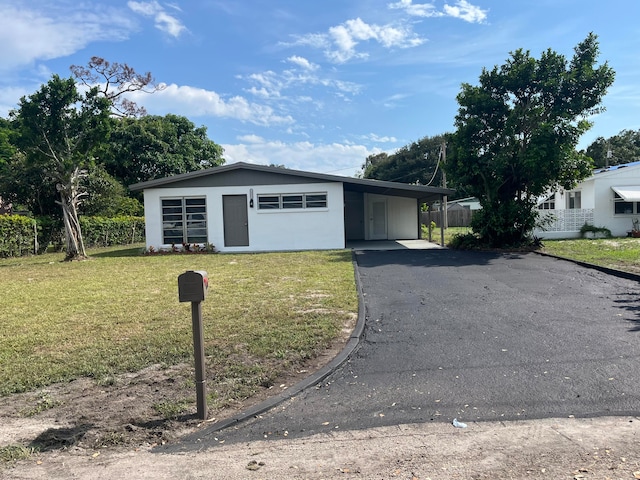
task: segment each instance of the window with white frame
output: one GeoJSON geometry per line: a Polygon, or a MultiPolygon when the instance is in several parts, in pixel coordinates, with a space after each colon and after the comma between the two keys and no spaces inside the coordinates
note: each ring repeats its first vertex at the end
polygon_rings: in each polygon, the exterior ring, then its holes
{"type": "Polygon", "coordinates": [[[566,208],[569,209],[581,209],[581,191],[570,191],[568,192],[567,193],[567,197],[566,201],[567,203],[566,208]]]}
{"type": "Polygon", "coordinates": [[[327,193],[296,193],[294,194],[262,194],[258,195],[258,210],[304,209],[327,208],[327,193]]]}
{"type": "Polygon", "coordinates": [[[538,205],[538,209],[541,210],[551,210],[555,209],[555,193],[554,193],[549,196],[541,203],[538,205]]]}
{"type": "Polygon", "coordinates": [[[162,216],[163,244],[179,244],[208,243],[207,232],[206,201],[206,197],[177,197],[175,198],[165,198],[161,200],[162,206],[162,216]]]}
{"type": "Polygon", "coordinates": [[[639,212],[637,202],[633,202],[625,201],[618,193],[614,192],[614,214],[634,214],[639,212]]]}

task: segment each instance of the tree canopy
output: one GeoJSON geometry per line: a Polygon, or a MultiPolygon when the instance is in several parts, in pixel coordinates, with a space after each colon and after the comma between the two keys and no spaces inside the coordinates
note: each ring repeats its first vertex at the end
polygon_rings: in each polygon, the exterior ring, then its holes
{"type": "Polygon", "coordinates": [[[584,153],[588,156],[593,159],[594,166],[600,168],[611,165],[616,165],[633,162],[640,160],[640,130],[624,130],[609,138],[599,137],[589,145],[584,153]]]}
{"type": "Polygon", "coordinates": [[[144,110],[125,98],[125,93],[142,90],[151,92],[159,89],[149,73],[140,75],[125,64],[110,63],[99,57],[93,57],[88,67],[72,67],[72,71],[85,86],[79,91],[75,78],[64,79],[56,74],[35,93],[21,99],[18,108],[6,119],[0,119],[0,195],[3,201],[14,203],[38,216],[53,217],[63,221],[67,246],[67,259],[83,258],[85,254],[78,217],[79,213],[106,216],[128,214],[141,214],[141,205],[126,188],[129,184],[223,164],[222,147],[207,138],[206,127],[197,127],[185,117],[174,115],[146,116],[144,110]]]}
{"type": "Polygon", "coordinates": [[[491,70],[482,69],[478,85],[463,84],[458,97],[459,109],[455,122],[457,129],[453,137],[454,161],[447,163],[447,171],[455,182],[480,200],[482,208],[474,217],[472,227],[484,244],[496,247],[521,245],[529,241],[537,219],[536,205],[538,197],[557,188],[571,188],[591,173],[591,161],[585,154],[575,151],[579,137],[592,126],[586,117],[602,110],[600,104],[615,75],[607,63],[596,67],[599,49],[596,35],[590,34],[575,47],[571,61],[548,48],[537,60],[521,48],[511,53],[506,63],[491,70]]]}
{"type": "Polygon", "coordinates": [[[79,94],[74,79],[63,79],[56,75],[36,93],[20,100],[19,108],[13,114],[17,127],[17,145],[22,155],[22,166],[31,182],[40,177],[41,183],[31,184],[31,188],[46,189],[41,194],[56,198],[55,203],[61,207],[67,247],[67,259],[84,258],[85,253],[78,216],[78,206],[85,192],[82,186],[82,180],[93,165],[96,148],[108,136],[110,108],[109,100],[99,95],[97,89],[91,89],[84,95],[79,94]]]}
{"type": "Polygon", "coordinates": [[[197,127],[186,117],[171,114],[164,116],[144,116],[140,118],[122,118],[115,122],[102,162],[107,172],[127,186],[135,183],[220,165],[224,163],[222,147],[208,138],[206,127],[197,127]]]}
{"type": "Polygon", "coordinates": [[[445,142],[445,135],[439,135],[432,137],[426,136],[419,140],[401,148],[391,155],[384,153],[368,156],[363,167],[363,178],[410,183],[418,183],[422,185],[435,185],[440,186],[442,182],[442,170],[441,159],[442,149],[445,142]]]}

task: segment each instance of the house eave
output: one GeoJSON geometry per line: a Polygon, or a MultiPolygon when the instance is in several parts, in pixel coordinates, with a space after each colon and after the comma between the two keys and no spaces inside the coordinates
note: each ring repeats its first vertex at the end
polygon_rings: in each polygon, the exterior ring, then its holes
{"type": "Polygon", "coordinates": [[[299,177],[316,180],[320,182],[337,182],[342,183],[346,191],[365,192],[375,194],[409,197],[425,202],[434,201],[445,195],[451,195],[456,191],[452,189],[406,184],[401,183],[326,174],[251,164],[243,162],[238,162],[232,164],[181,174],[134,184],[129,186],[130,191],[140,191],[152,188],[169,187],[173,184],[197,178],[220,174],[241,169],[261,172],[276,173],[280,175],[299,177]]]}

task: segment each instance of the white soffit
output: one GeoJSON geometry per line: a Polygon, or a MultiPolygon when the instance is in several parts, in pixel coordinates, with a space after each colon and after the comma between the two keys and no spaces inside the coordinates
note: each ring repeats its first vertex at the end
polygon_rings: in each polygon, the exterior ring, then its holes
{"type": "Polygon", "coordinates": [[[633,202],[640,202],[640,186],[618,186],[614,187],[611,187],[613,191],[619,195],[624,201],[633,202]]]}

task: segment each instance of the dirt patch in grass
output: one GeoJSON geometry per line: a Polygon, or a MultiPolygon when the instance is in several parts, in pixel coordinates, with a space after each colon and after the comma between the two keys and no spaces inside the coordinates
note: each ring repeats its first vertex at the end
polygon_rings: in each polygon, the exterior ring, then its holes
{"type": "MultiPolygon", "coordinates": [[[[246,399],[226,402],[224,407],[216,410],[209,407],[209,420],[205,423],[196,418],[194,371],[191,366],[185,364],[167,367],[156,365],[137,372],[100,379],[82,378],[69,382],[56,384],[30,392],[0,397],[0,450],[20,449],[38,456],[67,454],[94,455],[103,450],[140,450],[175,441],[181,436],[194,431],[211,422],[224,419],[281,392],[324,366],[342,350],[352,330],[353,324],[350,328],[345,328],[328,349],[313,359],[292,367],[287,373],[275,379],[269,387],[262,386],[257,393],[246,399]]],[[[8,454],[6,459],[0,462],[0,470],[14,460],[8,454]]],[[[213,375],[207,371],[209,394],[215,387],[209,379],[213,375]]]]}

